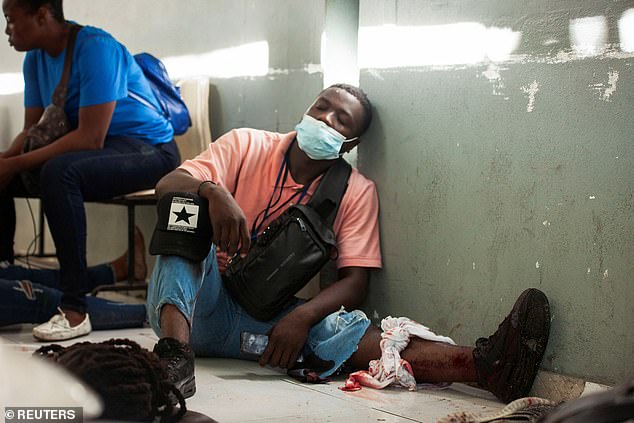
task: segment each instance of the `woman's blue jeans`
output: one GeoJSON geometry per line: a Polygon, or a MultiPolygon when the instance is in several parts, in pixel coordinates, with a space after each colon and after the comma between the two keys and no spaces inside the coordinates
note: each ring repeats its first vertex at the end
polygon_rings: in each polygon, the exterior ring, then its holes
{"type": "MultiPolygon", "coordinates": [[[[57,312],[63,293],[59,290],[60,282],[59,271],[48,269],[29,269],[19,266],[11,266],[1,265],[0,270],[0,326],[21,323],[41,323],[47,321],[57,312]]],[[[86,301],[86,309],[90,316],[92,326],[95,330],[106,329],[114,329],[143,326],[146,318],[146,308],[144,304],[126,304],[109,301],[97,297],[87,296],[86,301]]],[[[114,273],[110,265],[104,264],[88,268],[85,287],[87,292],[99,285],[114,283],[114,273]]]]}
{"type": "MultiPolygon", "coordinates": [[[[175,141],[154,146],[140,140],[126,137],[110,137],[105,140],[103,149],[66,153],[50,159],[42,167],[40,175],[40,197],[59,260],[62,296],[61,301],[62,307],[84,312],[86,307],[84,286],[87,282],[85,201],[98,201],[140,190],[153,188],[160,178],[175,168],[181,162],[175,141]]],[[[16,223],[14,197],[27,195],[20,177],[16,176],[8,187],[0,192],[0,260],[13,261],[13,246],[16,223]]]]}

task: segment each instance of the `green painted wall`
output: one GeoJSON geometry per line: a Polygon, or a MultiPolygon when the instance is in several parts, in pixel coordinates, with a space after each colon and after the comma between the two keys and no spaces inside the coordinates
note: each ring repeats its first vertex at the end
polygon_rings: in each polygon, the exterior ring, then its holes
{"type": "Polygon", "coordinates": [[[408,315],[465,344],[494,331],[522,290],[534,286],[546,292],[552,303],[552,333],[544,364],[547,369],[611,384],[634,374],[634,291],[632,287],[634,267],[634,124],[631,115],[634,103],[634,55],[619,51],[617,23],[625,10],[634,6],[632,1],[521,2],[517,1],[362,1],[360,27],[386,24],[420,26],[477,22],[489,27],[508,27],[522,34],[517,51],[505,62],[362,70],[360,81],[376,107],[377,117],[366,142],[359,151],[359,168],[378,183],[381,206],[381,230],[385,269],[374,276],[367,310],[376,318],[389,314],[408,315]],[[569,37],[570,19],[589,16],[606,16],[608,51],[596,57],[580,59],[571,51],[569,37]]]}

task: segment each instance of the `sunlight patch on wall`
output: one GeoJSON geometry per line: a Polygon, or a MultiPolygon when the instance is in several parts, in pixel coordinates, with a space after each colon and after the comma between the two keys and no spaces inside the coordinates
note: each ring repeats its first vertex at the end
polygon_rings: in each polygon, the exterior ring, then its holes
{"type": "Polygon", "coordinates": [[[11,95],[21,93],[24,91],[24,81],[22,73],[0,73],[0,95],[11,95]]]}
{"type": "Polygon", "coordinates": [[[262,76],[267,74],[269,70],[269,45],[266,40],[229,48],[216,50],[206,53],[200,54],[166,57],[161,59],[164,63],[171,78],[177,80],[185,77],[200,76],[205,76],[219,78],[228,78],[250,76],[262,76]]]}
{"type": "Polygon", "coordinates": [[[325,88],[336,83],[347,83],[355,86],[359,86],[359,71],[356,63],[352,63],[353,52],[348,48],[329,39],[324,31],[321,38],[321,65],[323,72],[323,87],[325,88]]]}
{"type": "Polygon", "coordinates": [[[507,60],[520,43],[521,33],[508,28],[490,27],[474,22],[463,22],[454,24],[427,26],[403,26],[389,25],[361,27],[359,31],[359,68],[384,68],[447,65],[474,64],[485,60],[498,61],[507,60]]]}
{"type": "Polygon", "coordinates": [[[634,53],[634,7],[625,11],[620,19],[618,23],[620,44],[622,50],[628,52],[634,53]]]}
{"type": "Polygon", "coordinates": [[[607,34],[608,30],[607,19],[603,16],[596,16],[592,17],[587,17],[571,20],[569,25],[571,46],[573,50],[578,57],[593,57],[604,53],[607,47],[607,34]]]}

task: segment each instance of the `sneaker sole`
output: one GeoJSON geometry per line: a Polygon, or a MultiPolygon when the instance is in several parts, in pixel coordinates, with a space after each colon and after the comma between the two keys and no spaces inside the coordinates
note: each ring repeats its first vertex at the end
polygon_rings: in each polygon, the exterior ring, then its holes
{"type": "Polygon", "coordinates": [[[185,380],[180,383],[174,385],[180,391],[184,398],[190,398],[195,394],[196,390],[195,376],[193,376],[185,380]]]}
{"type": "Polygon", "coordinates": [[[92,332],[91,331],[87,331],[89,332],[75,334],[71,336],[59,336],[43,335],[39,335],[34,332],[32,332],[33,337],[39,341],[49,342],[52,341],[63,341],[77,338],[88,335],[92,332]]]}
{"type": "MultiPolygon", "coordinates": [[[[185,399],[192,397],[196,393],[195,375],[191,378],[179,384],[175,384],[176,389],[180,391],[184,398],[185,399]]],[[[172,405],[178,405],[179,401],[173,392],[169,392],[169,400],[172,405]]]]}
{"type": "Polygon", "coordinates": [[[189,398],[193,396],[195,394],[196,390],[195,376],[194,376],[186,381],[178,388],[181,392],[183,394],[184,398],[189,398]]]}

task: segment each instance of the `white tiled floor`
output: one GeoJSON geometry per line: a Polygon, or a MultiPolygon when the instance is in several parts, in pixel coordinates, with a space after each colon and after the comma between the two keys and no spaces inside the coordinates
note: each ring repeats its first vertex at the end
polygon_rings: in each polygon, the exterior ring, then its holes
{"type": "MultiPolygon", "coordinates": [[[[365,388],[356,392],[343,392],[338,388],[343,385],[343,378],[336,378],[328,384],[315,385],[298,383],[281,372],[268,368],[261,368],[255,363],[236,360],[200,358],[196,360],[197,394],[187,401],[188,408],[207,415],[220,422],[274,422],[279,423],[300,421],[304,423],[319,422],[435,422],[440,418],[457,411],[467,411],[486,414],[499,410],[503,405],[487,392],[459,384],[443,390],[421,389],[415,392],[392,388],[380,391],[365,388]]],[[[95,331],[87,337],[59,343],[66,346],[80,341],[91,341],[96,342],[112,338],[128,338],[151,350],[157,338],[149,328],[112,331],[95,331]]],[[[27,353],[41,346],[30,335],[31,324],[0,329],[0,338],[8,344],[10,349],[27,353]]]]}

